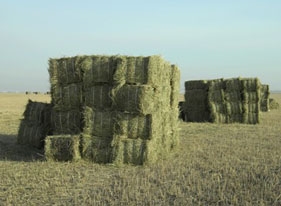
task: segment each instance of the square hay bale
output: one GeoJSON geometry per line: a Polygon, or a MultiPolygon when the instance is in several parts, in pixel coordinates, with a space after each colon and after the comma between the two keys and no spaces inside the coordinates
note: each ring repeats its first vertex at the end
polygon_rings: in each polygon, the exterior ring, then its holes
{"type": "Polygon", "coordinates": [[[232,78],[230,79],[226,79],[224,80],[225,84],[225,92],[228,93],[234,92],[234,91],[239,93],[240,91],[241,93],[242,85],[241,78],[232,78]]]}
{"type": "Polygon", "coordinates": [[[84,124],[83,133],[95,136],[105,137],[109,137],[113,135],[114,120],[116,115],[116,112],[112,111],[103,111],[93,110],[93,109],[89,107],[85,107],[84,110],[84,124]]]}
{"type": "Polygon", "coordinates": [[[178,107],[179,98],[180,90],[180,72],[179,68],[175,65],[171,65],[171,78],[170,82],[171,88],[171,92],[170,103],[171,109],[174,109],[178,107]]]}
{"type": "Polygon", "coordinates": [[[269,89],[269,85],[262,85],[261,88],[261,111],[265,112],[270,111],[269,99],[270,93],[269,89]]]}
{"type": "Polygon", "coordinates": [[[51,125],[50,113],[51,111],[51,104],[38,102],[34,102],[30,100],[29,99],[28,103],[24,112],[24,119],[22,119],[18,130],[17,143],[22,144],[29,145],[38,148],[42,148],[44,143],[44,139],[46,135],[52,132],[51,125]]]}
{"type": "Polygon", "coordinates": [[[82,118],[80,110],[78,110],[62,111],[53,109],[51,113],[51,120],[53,132],[53,134],[57,135],[64,134],[79,134],[82,130],[82,125],[81,121],[82,118]]]}
{"type": "Polygon", "coordinates": [[[261,86],[261,83],[259,79],[257,78],[242,78],[241,81],[242,86],[244,91],[251,92],[251,91],[254,92],[260,90],[261,86]]]}
{"type": "Polygon", "coordinates": [[[279,107],[280,107],[278,102],[274,99],[273,98],[269,98],[269,106],[270,110],[275,109],[279,109],[279,107]]]}
{"type": "Polygon", "coordinates": [[[45,156],[48,161],[76,161],[80,159],[81,159],[80,150],[79,151],[80,140],[80,136],[78,135],[56,135],[54,136],[47,136],[45,142],[45,156]]]}
{"type": "MultiPolygon", "coordinates": [[[[160,96],[156,89],[150,86],[146,85],[139,86],[135,85],[123,85],[123,86],[113,91],[112,97],[113,101],[114,109],[125,112],[133,113],[150,114],[154,112],[158,109],[158,105],[157,103],[161,101],[158,97],[160,96]]],[[[170,100],[165,100],[169,102],[170,104],[170,100]]],[[[162,99],[165,98],[164,96],[162,99]]]]}
{"type": "Polygon", "coordinates": [[[54,105],[54,109],[59,110],[68,110],[77,109],[81,107],[83,103],[83,98],[82,85],[78,83],[74,84],[70,84],[65,86],[60,86],[58,85],[54,86],[51,93],[52,103],[54,105]]]}
{"type": "Polygon", "coordinates": [[[47,134],[47,131],[44,125],[34,124],[34,125],[27,121],[23,120],[22,120],[20,124],[18,133],[17,138],[17,143],[23,145],[28,145],[40,149],[44,147],[44,140],[47,134]]]}
{"type": "Polygon", "coordinates": [[[84,58],[83,56],[77,56],[73,57],[67,57],[56,59],[50,59],[49,62],[49,70],[51,85],[57,84],[60,85],[66,85],[74,83],[78,83],[82,82],[83,74],[81,68],[82,63],[84,58]]]}
{"type": "Polygon", "coordinates": [[[128,113],[118,112],[116,116],[115,122],[114,125],[114,134],[117,135],[125,137],[123,138],[136,139],[150,139],[151,137],[151,132],[153,125],[155,128],[155,122],[152,122],[152,115],[141,115],[128,113]]]}
{"type": "Polygon", "coordinates": [[[103,137],[93,136],[85,134],[82,135],[81,146],[82,150],[81,151],[82,158],[91,161],[98,163],[110,163],[112,160],[112,149],[111,145],[112,137],[103,137]]]}
{"type": "Polygon", "coordinates": [[[91,56],[87,56],[88,64],[83,69],[84,74],[83,79],[83,84],[85,88],[88,88],[96,85],[105,84],[113,84],[114,80],[115,73],[120,66],[122,67],[123,61],[124,61],[121,57],[117,56],[107,56],[97,55],[93,55],[91,56]]]}
{"type": "Polygon", "coordinates": [[[113,144],[113,154],[112,159],[113,157],[113,163],[118,164],[126,164],[143,165],[144,163],[147,159],[146,152],[147,154],[147,146],[148,141],[139,139],[122,139],[113,144]]]}
{"type": "Polygon", "coordinates": [[[101,110],[110,109],[112,106],[112,101],[111,96],[112,86],[106,84],[104,85],[96,85],[85,89],[84,93],[85,105],[92,108],[96,110],[101,110]]]}

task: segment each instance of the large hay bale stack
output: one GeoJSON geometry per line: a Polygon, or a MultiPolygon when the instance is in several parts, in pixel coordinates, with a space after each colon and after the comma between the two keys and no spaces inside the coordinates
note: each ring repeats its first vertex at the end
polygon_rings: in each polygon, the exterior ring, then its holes
{"type": "Polygon", "coordinates": [[[260,114],[261,84],[258,78],[233,78],[231,79],[204,80],[194,81],[189,81],[185,82],[186,93],[185,94],[185,107],[186,121],[202,122],[207,121],[219,123],[236,123],[234,122],[253,124],[259,123],[260,119],[259,112],[260,114]]]}
{"type": "Polygon", "coordinates": [[[44,144],[44,139],[47,134],[51,133],[51,122],[50,117],[51,105],[47,103],[36,102],[29,100],[23,115],[24,117],[21,121],[19,128],[17,139],[18,144],[29,145],[38,148],[43,148],[44,144]]]}
{"type": "Polygon", "coordinates": [[[74,57],[49,60],[49,68],[51,87],[51,92],[53,109],[52,113],[53,133],[57,135],[81,133],[81,154],[83,158],[96,162],[103,163],[113,162],[118,163],[141,164],[154,161],[161,156],[170,151],[172,147],[178,143],[178,104],[180,73],[176,65],[171,65],[159,56],[140,57],[124,56],[108,56],[94,55],[92,56],[78,56],[74,57]]]}

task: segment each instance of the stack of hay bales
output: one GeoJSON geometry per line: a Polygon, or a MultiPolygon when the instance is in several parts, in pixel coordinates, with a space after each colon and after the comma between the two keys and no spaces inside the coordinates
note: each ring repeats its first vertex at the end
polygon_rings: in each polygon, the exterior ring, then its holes
{"type": "Polygon", "coordinates": [[[19,128],[17,139],[18,144],[28,145],[41,149],[44,145],[44,140],[47,134],[51,132],[51,122],[49,114],[50,114],[51,109],[51,105],[47,103],[35,102],[29,100],[24,113],[24,118],[21,122],[19,128]]]}
{"type": "Polygon", "coordinates": [[[185,82],[185,86],[186,90],[185,97],[186,102],[184,107],[187,121],[202,122],[206,121],[218,123],[236,123],[234,122],[253,124],[259,123],[261,84],[258,78],[234,78],[230,79],[224,79],[193,81],[189,81],[185,82]]]}
{"type": "Polygon", "coordinates": [[[50,59],[49,66],[53,110],[52,115],[52,121],[54,129],[54,135],[46,138],[46,156],[51,159],[68,160],[78,159],[76,142],[80,140],[81,157],[99,163],[107,163],[112,162],[117,163],[140,164],[147,162],[152,162],[169,151],[178,143],[178,102],[180,75],[179,69],[175,65],[171,65],[159,56],[140,57],[120,56],[104,56],[95,55],[91,56],[80,56],[57,59],[50,59]],[[62,153],[67,153],[63,150],[65,142],[70,142],[72,154],[66,154],[67,158],[62,158],[62,153]],[[81,140],[76,139],[77,134],[81,134],[81,140]]]}
{"type": "Polygon", "coordinates": [[[202,80],[195,80],[193,81],[186,81],[185,84],[185,103],[183,107],[185,115],[185,121],[200,122],[205,122],[210,121],[210,112],[208,108],[208,101],[207,96],[208,98],[208,81],[202,80]]]}
{"type": "Polygon", "coordinates": [[[270,94],[269,85],[264,84],[262,85],[261,86],[261,104],[260,102],[261,106],[261,111],[266,112],[270,111],[269,98],[270,94]]]}

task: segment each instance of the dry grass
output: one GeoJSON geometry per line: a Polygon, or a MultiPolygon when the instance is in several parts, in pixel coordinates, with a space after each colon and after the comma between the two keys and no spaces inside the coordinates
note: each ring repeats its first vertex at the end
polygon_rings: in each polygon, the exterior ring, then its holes
{"type": "MultiPolygon", "coordinates": [[[[28,97],[20,94],[0,94],[0,205],[120,205],[277,205],[281,205],[281,130],[280,126],[281,116],[281,110],[273,110],[267,113],[262,113],[260,124],[256,125],[232,124],[224,125],[205,123],[181,123],[181,143],[178,149],[172,153],[170,157],[164,159],[153,165],[144,167],[137,167],[133,166],[119,167],[112,165],[100,165],[82,161],[75,163],[67,163],[45,162],[42,156],[42,151],[20,146],[15,144],[17,131],[28,97]]],[[[42,95],[29,95],[34,100],[48,102],[50,97],[42,95]]],[[[271,96],[281,104],[281,94],[272,94],[271,96]]]]}

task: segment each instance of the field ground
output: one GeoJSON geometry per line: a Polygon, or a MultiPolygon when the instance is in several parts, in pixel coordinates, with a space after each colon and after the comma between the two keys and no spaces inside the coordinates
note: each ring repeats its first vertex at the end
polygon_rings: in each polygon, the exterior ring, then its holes
{"type": "MultiPolygon", "coordinates": [[[[229,124],[191,123],[180,122],[180,146],[168,157],[164,158],[153,165],[141,167],[129,166],[100,165],[82,161],[73,163],[44,162],[43,151],[18,145],[16,143],[17,130],[28,99],[46,102],[50,101],[49,96],[45,95],[5,94],[0,94],[0,205],[277,205],[281,205],[281,109],[262,113],[261,123],[257,125],[229,124]]],[[[271,94],[281,105],[281,94],[271,94]]]]}

